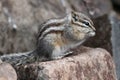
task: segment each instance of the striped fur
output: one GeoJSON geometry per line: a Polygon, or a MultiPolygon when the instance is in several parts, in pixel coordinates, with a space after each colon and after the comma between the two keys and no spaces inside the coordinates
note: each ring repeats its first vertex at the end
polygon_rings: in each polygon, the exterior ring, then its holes
{"type": "Polygon", "coordinates": [[[39,32],[38,38],[41,39],[45,37],[45,35],[51,32],[60,32],[64,30],[65,21],[65,17],[64,19],[56,19],[50,20],[45,23],[40,27],[42,27],[39,32]]]}

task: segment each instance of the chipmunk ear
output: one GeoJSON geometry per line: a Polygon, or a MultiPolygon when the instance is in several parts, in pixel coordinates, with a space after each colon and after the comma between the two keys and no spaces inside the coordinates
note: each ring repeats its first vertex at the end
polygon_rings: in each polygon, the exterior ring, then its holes
{"type": "Polygon", "coordinates": [[[70,23],[72,19],[72,15],[75,14],[74,11],[69,11],[69,13],[67,13],[67,19],[69,23],[70,23]]]}

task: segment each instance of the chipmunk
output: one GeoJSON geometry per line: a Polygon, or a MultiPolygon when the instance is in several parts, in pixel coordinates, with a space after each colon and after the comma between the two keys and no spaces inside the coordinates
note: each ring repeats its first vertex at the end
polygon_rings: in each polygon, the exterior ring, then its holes
{"type": "Polygon", "coordinates": [[[82,13],[73,11],[70,12],[72,13],[70,13],[65,17],[61,19],[51,19],[41,25],[40,28],[38,38],[38,42],[36,52],[37,52],[39,56],[44,56],[50,59],[59,59],[69,54],[70,54],[74,53],[69,50],[73,48],[74,48],[83,43],[86,39],[95,35],[95,28],[93,27],[93,23],[91,19],[82,13]]]}

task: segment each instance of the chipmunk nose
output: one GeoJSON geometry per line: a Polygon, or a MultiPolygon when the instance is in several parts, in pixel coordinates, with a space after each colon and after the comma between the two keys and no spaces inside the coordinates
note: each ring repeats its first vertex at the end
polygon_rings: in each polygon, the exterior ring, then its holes
{"type": "Polygon", "coordinates": [[[92,35],[90,36],[95,36],[95,31],[94,31],[90,33],[92,35]]]}
{"type": "Polygon", "coordinates": [[[93,31],[89,31],[88,34],[90,36],[95,36],[95,31],[91,30],[93,31]]]}

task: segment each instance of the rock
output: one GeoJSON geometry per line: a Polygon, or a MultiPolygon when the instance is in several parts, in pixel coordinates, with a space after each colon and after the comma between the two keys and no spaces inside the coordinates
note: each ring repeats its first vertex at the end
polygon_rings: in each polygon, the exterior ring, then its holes
{"type": "Polygon", "coordinates": [[[11,52],[12,53],[17,52],[15,53],[20,52],[26,52],[24,51],[29,50],[35,47],[36,36],[35,35],[31,33],[29,35],[29,29],[26,28],[19,30],[16,31],[16,30],[10,28],[10,26],[6,23],[0,23],[0,56],[2,54],[6,54],[4,53],[9,54],[11,52]]]}
{"type": "MultiPolygon", "coordinates": [[[[95,19],[103,16],[106,14],[110,14],[108,13],[110,12],[112,8],[110,0],[104,0],[106,1],[102,0],[80,0],[78,1],[83,1],[84,4],[86,9],[87,9],[87,11],[91,17],[91,18],[95,19]]],[[[81,10],[83,12],[87,12],[85,10],[81,10]]],[[[82,7],[82,5],[78,4],[80,5],[76,5],[82,7]]],[[[73,1],[75,2],[74,0],[73,1]]],[[[76,3],[77,3],[78,2],[76,2],[76,3]]],[[[73,3],[73,5],[74,5],[74,4],[73,3]]]]}
{"type": "Polygon", "coordinates": [[[0,80],[17,80],[17,75],[14,69],[10,64],[6,63],[0,63],[0,80]]]}
{"type": "Polygon", "coordinates": [[[113,57],[115,61],[116,67],[116,71],[118,78],[118,80],[120,80],[120,63],[119,65],[120,60],[119,55],[120,57],[120,15],[116,14],[115,12],[111,12],[110,17],[111,22],[112,26],[112,39],[111,37],[113,48],[113,57]]]}
{"type": "Polygon", "coordinates": [[[27,0],[20,0],[22,1],[16,0],[0,0],[0,5],[1,3],[0,10],[1,10],[0,13],[0,33],[4,33],[2,34],[0,34],[0,51],[1,53],[5,53],[22,52],[27,51],[33,49],[34,49],[35,45],[35,40],[36,42],[35,35],[36,32],[34,31],[38,28],[33,26],[34,18],[30,15],[33,14],[30,10],[30,4],[29,6],[27,0]],[[10,25],[10,23],[8,23],[8,17],[9,16],[5,15],[4,8],[8,9],[9,13],[8,13],[10,18],[11,17],[17,26],[18,26],[16,30],[13,29],[13,25],[10,25]],[[27,36],[27,40],[26,38],[27,36]],[[34,33],[31,33],[32,32],[34,33]],[[19,44],[20,43],[22,44],[19,44]]]}
{"type": "Polygon", "coordinates": [[[120,12],[119,8],[120,10],[120,0],[111,0],[115,8],[117,8],[120,12]]]}
{"type": "Polygon", "coordinates": [[[63,59],[50,61],[42,62],[38,63],[38,62],[32,64],[28,64],[23,66],[19,66],[16,68],[18,71],[19,80],[116,80],[115,66],[112,58],[109,53],[105,50],[100,48],[96,48],[94,49],[86,47],[82,47],[75,50],[75,54],[64,58],[63,59]]]}

